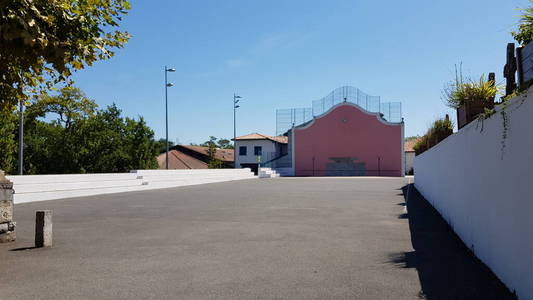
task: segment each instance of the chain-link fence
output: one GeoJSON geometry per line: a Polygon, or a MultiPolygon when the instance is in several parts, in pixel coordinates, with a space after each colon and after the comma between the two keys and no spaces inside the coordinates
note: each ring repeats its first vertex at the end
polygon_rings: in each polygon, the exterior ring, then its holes
{"type": "Polygon", "coordinates": [[[332,107],[343,102],[349,102],[358,106],[369,112],[379,112],[386,121],[398,123],[402,121],[401,102],[386,102],[382,103],[379,96],[372,96],[368,95],[357,88],[349,86],[344,86],[336,89],[323,98],[312,102],[312,108],[303,108],[281,109],[276,110],[276,134],[281,135],[285,133],[294,126],[298,126],[312,120],[313,117],[325,113],[332,107]]]}

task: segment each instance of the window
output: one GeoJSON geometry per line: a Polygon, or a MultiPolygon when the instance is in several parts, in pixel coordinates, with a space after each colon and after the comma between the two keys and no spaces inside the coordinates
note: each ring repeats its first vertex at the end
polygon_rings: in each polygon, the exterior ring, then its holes
{"type": "Polygon", "coordinates": [[[245,146],[240,146],[239,149],[239,155],[242,156],[246,156],[247,154],[247,147],[245,146]]]}
{"type": "Polygon", "coordinates": [[[254,149],[254,155],[257,156],[261,156],[262,154],[262,147],[260,146],[255,146],[254,149]]]}

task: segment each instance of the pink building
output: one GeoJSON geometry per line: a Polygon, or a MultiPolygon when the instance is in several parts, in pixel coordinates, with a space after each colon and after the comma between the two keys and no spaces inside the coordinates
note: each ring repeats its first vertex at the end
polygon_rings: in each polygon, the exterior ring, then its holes
{"type": "Polygon", "coordinates": [[[292,173],[296,176],[404,176],[404,151],[403,146],[404,123],[391,123],[382,118],[380,113],[369,112],[357,105],[349,102],[341,102],[320,115],[316,116],[310,121],[293,128],[288,132],[289,140],[289,152],[292,162],[292,173]]]}

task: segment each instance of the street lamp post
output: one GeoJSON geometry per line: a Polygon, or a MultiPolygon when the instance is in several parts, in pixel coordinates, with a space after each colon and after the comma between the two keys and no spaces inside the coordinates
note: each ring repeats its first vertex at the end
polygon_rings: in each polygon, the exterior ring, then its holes
{"type": "Polygon", "coordinates": [[[237,106],[237,104],[242,97],[234,93],[233,98],[233,106],[234,114],[233,118],[234,136],[233,142],[234,140],[234,168],[236,168],[236,157],[237,153],[236,144],[236,109],[240,107],[238,104],[237,106]]]}
{"type": "Polygon", "coordinates": [[[167,73],[170,72],[175,72],[175,69],[171,68],[167,68],[167,66],[164,67],[165,79],[165,110],[166,130],[166,160],[165,158],[166,166],[167,171],[169,167],[168,158],[169,147],[168,136],[168,93],[167,91],[168,87],[174,86],[173,85],[173,84],[167,82],[167,73]]]}
{"type": "Polygon", "coordinates": [[[19,110],[20,115],[19,124],[19,151],[18,156],[19,170],[19,175],[23,175],[23,160],[24,154],[23,156],[24,148],[24,107],[22,101],[20,101],[19,104],[19,110]]]}

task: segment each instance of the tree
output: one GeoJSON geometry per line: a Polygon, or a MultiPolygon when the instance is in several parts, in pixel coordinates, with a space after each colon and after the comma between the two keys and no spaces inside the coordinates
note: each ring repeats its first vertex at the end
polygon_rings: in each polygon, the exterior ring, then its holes
{"type": "Polygon", "coordinates": [[[33,112],[43,116],[49,113],[53,113],[57,115],[57,119],[56,122],[67,129],[71,127],[72,123],[76,120],[85,119],[94,113],[97,106],[94,101],[86,97],[84,93],[79,88],[73,87],[65,87],[60,90],[58,95],[54,96],[51,96],[47,93],[41,94],[38,99],[32,107],[33,112]]]}
{"type": "MultiPolygon", "coordinates": [[[[522,45],[526,45],[532,41],[533,41],[533,6],[523,9],[523,13],[518,27],[518,31],[513,31],[512,34],[515,39],[522,45]]],[[[530,3],[533,4],[533,0],[530,0],[530,3]]]]}
{"type": "Polygon", "coordinates": [[[58,95],[52,95],[44,94],[36,98],[26,110],[25,127],[25,156],[24,167],[27,174],[87,173],[116,172],[126,172],[132,169],[146,169],[157,168],[156,157],[158,153],[153,131],[147,126],[142,116],[137,120],[121,116],[121,110],[113,104],[104,110],[98,110],[95,102],[87,98],[78,88],[63,88],[58,95]]]}
{"type": "MultiPolygon", "coordinates": [[[[156,141],[157,147],[159,153],[163,153],[166,152],[166,139],[162,138],[160,138],[160,139],[156,141]]],[[[169,140],[168,142],[169,144],[169,148],[173,147],[175,145],[173,141],[169,140]]]]}
{"type": "Polygon", "coordinates": [[[74,87],[65,87],[56,95],[50,95],[46,93],[39,95],[25,111],[25,151],[24,168],[27,174],[58,173],[81,173],[79,162],[84,149],[80,139],[84,133],[80,132],[82,123],[94,115],[97,105],[93,100],[88,99],[82,91],[74,87]],[[49,118],[49,122],[42,121],[49,118]]]}
{"type": "Polygon", "coordinates": [[[207,148],[208,146],[207,153],[209,158],[208,167],[208,168],[212,169],[216,169],[223,168],[223,162],[220,160],[216,158],[216,150],[217,152],[216,143],[212,141],[217,139],[211,135],[211,140],[207,142],[208,144],[207,148]]]}
{"type": "Polygon", "coordinates": [[[154,139],[154,132],[147,126],[143,117],[139,117],[138,121],[126,117],[126,142],[127,152],[131,156],[130,161],[129,170],[138,169],[156,169],[158,166],[156,158],[158,151],[158,146],[154,139]]]}
{"type": "Polygon", "coordinates": [[[232,145],[230,140],[226,139],[219,139],[218,142],[218,147],[222,149],[234,149],[234,146],[232,145]]]}
{"type": "Polygon", "coordinates": [[[233,149],[233,145],[231,145],[231,142],[227,139],[218,139],[218,138],[214,136],[210,136],[210,139],[207,141],[199,145],[201,146],[208,147],[213,144],[214,144],[216,148],[225,149],[233,149]]]}
{"type": "Polygon", "coordinates": [[[114,50],[122,47],[129,40],[130,34],[115,29],[130,8],[128,0],[94,0],[90,1],[68,0],[2,0],[0,6],[0,109],[8,110],[19,101],[28,100],[28,94],[49,88],[60,82],[65,82],[74,71],[90,66],[96,61],[111,58],[114,54],[114,50]]]}
{"type": "Polygon", "coordinates": [[[16,145],[15,139],[15,135],[17,115],[14,110],[0,110],[0,169],[8,173],[14,172],[15,166],[15,159],[14,157],[16,145]]]}

